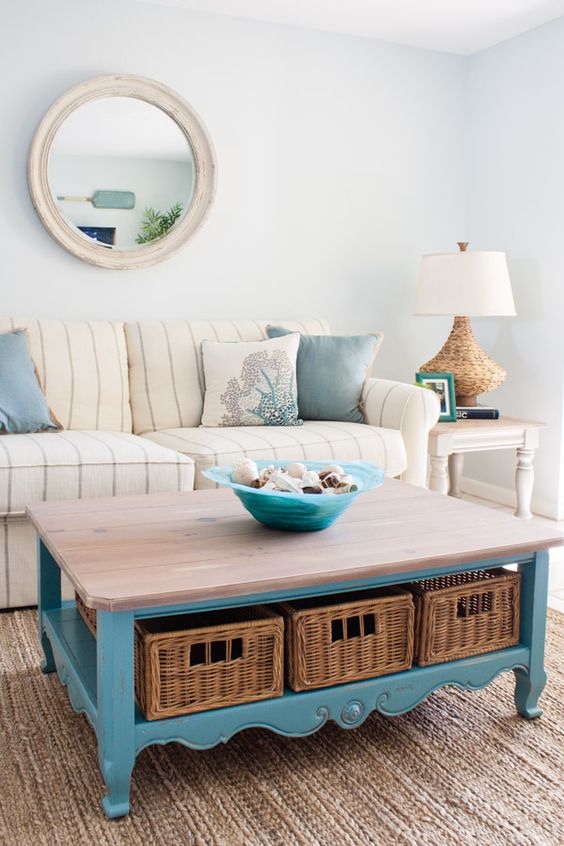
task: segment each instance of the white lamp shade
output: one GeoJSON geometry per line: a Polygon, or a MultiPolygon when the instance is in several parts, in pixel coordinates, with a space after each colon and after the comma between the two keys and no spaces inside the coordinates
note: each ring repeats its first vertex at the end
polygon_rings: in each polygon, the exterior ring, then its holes
{"type": "Polygon", "coordinates": [[[507,264],[505,254],[501,252],[484,251],[424,255],[422,256],[416,302],[415,315],[502,316],[512,316],[516,314],[507,264]]]}

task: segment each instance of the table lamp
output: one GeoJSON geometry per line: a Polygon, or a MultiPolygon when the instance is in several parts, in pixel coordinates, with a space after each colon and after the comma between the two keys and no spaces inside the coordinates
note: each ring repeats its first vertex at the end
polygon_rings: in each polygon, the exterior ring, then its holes
{"type": "Polygon", "coordinates": [[[457,406],[476,406],[477,396],[500,386],[506,378],[506,371],[483,351],[473,333],[470,316],[516,316],[505,253],[486,251],[467,252],[467,242],[458,242],[459,253],[430,254],[422,257],[417,293],[415,315],[450,315],[455,317],[450,335],[436,356],[420,367],[420,372],[452,372],[454,377],[457,406]]]}

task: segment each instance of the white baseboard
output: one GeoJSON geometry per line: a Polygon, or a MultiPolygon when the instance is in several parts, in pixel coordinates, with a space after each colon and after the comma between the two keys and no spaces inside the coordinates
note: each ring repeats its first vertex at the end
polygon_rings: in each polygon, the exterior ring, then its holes
{"type": "MultiPolygon", "coordinates": [[[[515,490],[495,485],[474,479],[464,477],[462,480],[462,491],[470,495],[486,499],[511,507],[516,508],[516,495],[515,490]]],[[[533,513],[556,520],[560,520],[564,519],[564,512],[560,511],[556,502],[533,496],[531,506],[533,513]]]]}

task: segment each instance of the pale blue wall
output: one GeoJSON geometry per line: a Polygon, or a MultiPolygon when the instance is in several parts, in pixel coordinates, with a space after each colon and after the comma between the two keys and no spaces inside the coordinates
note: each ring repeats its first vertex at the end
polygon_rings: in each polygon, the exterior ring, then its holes
{"type": "Polygon", "coordinates": [[[412,315],[419,256],[427,249],[445,249],[457,239],[463,227],[462,94],[464,61],[461,57],[308,30],[190,13],[182,9],[120,0],[100,0],[94,5],[74,0],[26,0],[3,7],[0,29],[0,112],[4,117],[0,139],[2,290],[2,312],[96,319],[182,316],[190,318],[254,316],[272,319],[311,314],[325,315],[337,329],[385,329],[387,338],[378,361],[379,372],[409,379],[425,357],[423,349],[430,326],[412,315]],[[65,253],[49,236],[33,211],[26,187],[26,152],[36,125],[51,102],[71,85],[95,75],[116,72],[139,74],[160,80],[187,98],[206,121],[218,156],[218,191],[215,206],[203,229],[188,247],[163,265],[139,271],[108,271],[90,266],[65,253]]]}
{"type": "MultiPolygon", "coordinates": [[[[468,237],[474,249],[497,249],[507,251],[518,317],[475,320],[477,331],[487,351],[509,370],[506,384],[488,397],[508,414],[547,421],[549,428],[543,435],[537,461],[535,494],[537,498],[564,509],[563,451],[564,315],[564,18],[560,19],[469,58],[467,85],[467,148],[468,237]]],[[[467,461],[467,475],[498,485],[513,486],[514,460],[508,453],[498,453],[496,460],[476,456],[467,461]]]]}

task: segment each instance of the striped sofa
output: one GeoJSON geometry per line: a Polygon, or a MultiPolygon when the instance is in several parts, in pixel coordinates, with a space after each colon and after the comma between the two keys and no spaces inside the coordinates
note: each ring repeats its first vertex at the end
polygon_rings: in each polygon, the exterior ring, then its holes
{"type": "MultiPolygon", "coordinates": [[[[125,322],[39,320],[0,318],[0,333],[18,327],[27,328],[30,347],[50,407],[65,428],[61,432],[0,436],[0,608],[17,607],[36,603],[35,570],[36,547],[34,531],[25,516],[25,506],[34,501],[187,490],[211,486],[202,475],[203,468],[247,456],[284,461],[289,458],[352,460],[362,458],[382,465],[389,476],[399,476],[416,485],[426,484],[427,433],[438,417],[438,403],[434,394],[403,383],[374,379],[367,381],[364,393],[367,424],[318,421],[305,421],[302,427],[200,428],[204,386],[200,349],[202,339],[228,341],[264,339],[266,322],[240,320],[205,322],[180,320],[125,322]]],[[[329,328],[323,320],[284,323],[304,333],[328,334],[329,328]]]]}

